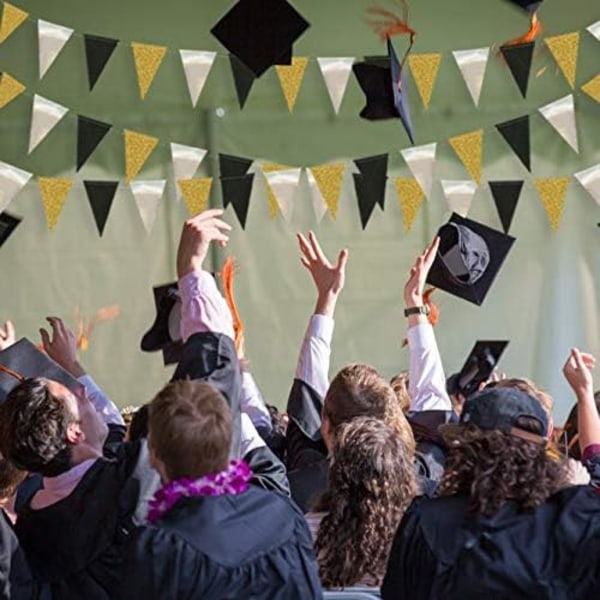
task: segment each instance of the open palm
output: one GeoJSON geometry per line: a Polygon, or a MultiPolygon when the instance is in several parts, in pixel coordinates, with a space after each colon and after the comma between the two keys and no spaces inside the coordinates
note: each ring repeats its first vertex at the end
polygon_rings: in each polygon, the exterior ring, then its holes
{"type": "Polygon", "coordinates": [[[309,232],[308,240],[301,234],[297,234],[299,244],[301,252],[301,262],[310,272],[318,292],[320,296],[328,294],[338,295],[344,287],[345,277],[345,270],[348,254],[346,249],[341,250],[336,264],[332,265],[323,252],[313,232],[309,232]]]}

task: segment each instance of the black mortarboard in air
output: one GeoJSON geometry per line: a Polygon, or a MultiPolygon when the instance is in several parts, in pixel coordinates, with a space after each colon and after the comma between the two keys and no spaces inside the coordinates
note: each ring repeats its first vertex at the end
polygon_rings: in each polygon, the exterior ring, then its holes
{"type": "Polygon", "coordinates": [[[277,64],[291,64],[292,52],[292,45],[310,25],[286,0],[239,0],[220,20],[210,31],[230,53],[234,55],[252,71],[256,77],[260,76],[271,66],[277,64]]]}
{"type": "Polygon", "coordinates": [[[513,4],[526,11],[532,13],[537,10],[542,3],[543,0],[508,0],[513,4]]]}
{"type": "Polygon", "coordinates": [[[482,304],[515,240],[514,237],[453,213],[448,223],[442,226],[439,231],[440,243],[437,255],[427,278],[429,284],[478,305],[482,304]]]}

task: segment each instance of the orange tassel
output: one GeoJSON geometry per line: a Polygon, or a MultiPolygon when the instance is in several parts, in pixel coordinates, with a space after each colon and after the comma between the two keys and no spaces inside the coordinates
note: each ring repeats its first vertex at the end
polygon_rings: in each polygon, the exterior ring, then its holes
{"type": "Polygon", "coordinates": [[[535,12],[531,16],[531,20],[530,27],[527,32],[523,35],[519,37],[515,38],[504,43],[503,46],[513,46],[517,45],[531,42],[535,40],[535,38],[541,35],[543,29],[541,23],[538,18],[535,12]]]}
{"type": "Polygon", "coordinates": [[[80,312],[78,307],[75,308],[74,313],[77,326],[76,344],[78,349],[84,351],[88,350],[90,341],[91,334],[97,324],[102,321],[116,319],[120,314],[120,308],[117,304],[112,306],[104,307],[98,310],[93,317],[89,318],[83,317],[80,312]]]}
{"type": "MultiPolygon", "coordinates": [[[[430,310],[428,317],[428,320],[431,325],[434,326],[438,323],[439,319],[440,312],[438,307],[433,302],[430,297],[432,293],[437,289],[435,288],[430,288],[423,293],[423,301],[424,305],[428,306],[430,310]]],[[[408,341],[405,337],[401,346],[404,347],[408,345],[408,341]]]]}
{"type": "Polygon", "coordinates": [[[390,11],[376,4],[367,9],[367,14],[377,17],[377,21],[372,19],[367,21],[380,38],[384,42],[394,35],[409,35],[411,46],[416,35],[416,31],[408,25],[409,11],[406,0],[400,0],[398,3],[402,10],[402,18],[390,11]]]}
{"type": "Polygon", "coordinates": [[[233,318],[234,333],[235,339],[234,339],[236,350],[239,350],[242,343],[244,326],[236,306],[233,290],[233,283],[235,267],[235,261],[230,257],[228,257],[225,262],[221,273],[221,277],[223,285],[225,297],[227,303],[233,318]]]}

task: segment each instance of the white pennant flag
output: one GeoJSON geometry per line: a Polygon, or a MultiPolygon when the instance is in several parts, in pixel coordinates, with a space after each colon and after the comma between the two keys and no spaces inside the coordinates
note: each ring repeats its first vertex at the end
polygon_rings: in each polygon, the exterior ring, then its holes
{"type": "Polygon", "coordinates": [[[147,233],[150,233],[155,222],[159,204],[164,192],[166,180],[144,180],[134,181],[130,184],[132,193],[135,199],[139,213],[147,233]]]}
{"type": "Polygon", "coordinates": [[[73,33],[73,29],[58,25],[39,19],[38,24],[39,58],[39,76],[41,80],[62,49],[73,33]]]}
{"type": "Polygon", "coordinates": [[[37,146],[64,116],[68,112],[68,108],[56,103],[36,94],[34,98],[30,131],[29,146],[28,153],[31,153],[37,146]]]}
{"type": "Polygon", "coordinates": [[[429,198],[432,189],[437,143],[430,144],[404,149],[401,153],[410,170],[422,189],[426,197],[429,198]]]}
{"type": "Polygon", "coordinates": [[[600,163],[587,169],[574,174],[574,176],[592,197],[600,207],[600,163]]]}
{"type": "Polygon", "coordinates": [[[586,28],[588,32],[592,35],[599,41],[600,41],[600,21],[598,21],[593,24],[589,26],[586,28]]]}
{"type": "Polygon", "coordinates": [[[293,209],[293,201],[296,190],[299,184],[301,172],[300,168],[289,169],[269,172],[263,172],[274,195],[285,221],[289,223],[291,220],[293,209]]]}
{"type": "Polygon", "coordinates": [[[329,58],[319,57],[317,60],[329,94],[335,113],[338,114],[345,92],[354,61],[354,57],[335,57],[329,58]]]}
{"type": "Polygon", "coordinates": [[[476,107],[478,105],[483,81],[489,55],[489,47],[475,49],[462,51],[454,51],[453,55],[476,107]]]}
{"type": "Polygon", "coordinates": [[[318,223],[320,223],[327,211],[327,205],[322,195],[316,180],[310,169],[306,169],[311,197],[313,205],[314,212],[318,223]]]}
{"type": "MultiPolygon", "coordinates": [[[[192,179],[202,161],[207,153],[206,149],[173,143],[170,143],[171,150],[175,182],[182,180],[192,179]]],[[[181,199],[181,192],[178,185],[176,185],[176,195],[177,199],[181,199]]]]}
{"type": "Polygon", "coordinates": [[[32,173],[22,170],[3,162],[0,162],[0,213],[4,211],[16,195],[22,189],[32,176],[32,173]]]}
{"type": "Polygon", "coordinates": [[[190,96],[193,107],[195,107],[200,94],[203,88],[216,56],[216,52],[208,51],[180,50],[180,55],[186,78],[190,96]]]}
{"type": "Polygon", "coordinates": [[[569,94],[563,98],[549,104],[539,109],[540,112],[571,147],[578,153],[578,144],[575,117],[574,102],[573,95],[569,94]]]}
{"type": "Polygon", "coordinates": [[[477,188],[476,182],[469,180],[442,180],[441,183],[447,202],[449,209],[463,217],[466,217],[470,209],[473,197],[477,188]]]}

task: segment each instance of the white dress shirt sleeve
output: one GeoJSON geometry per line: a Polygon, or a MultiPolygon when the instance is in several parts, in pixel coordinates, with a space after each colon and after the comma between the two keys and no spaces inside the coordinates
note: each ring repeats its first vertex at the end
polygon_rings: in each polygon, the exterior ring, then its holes
{"type": "Polygon", "coordinates": [[[79,382],[84,385],[88,399],[92,402],[97,412],[101,414],[106,424],[126,425],[118,409],[114,404],[95,382],[91,376],[86,374],[78,378],[79,382]]]}

